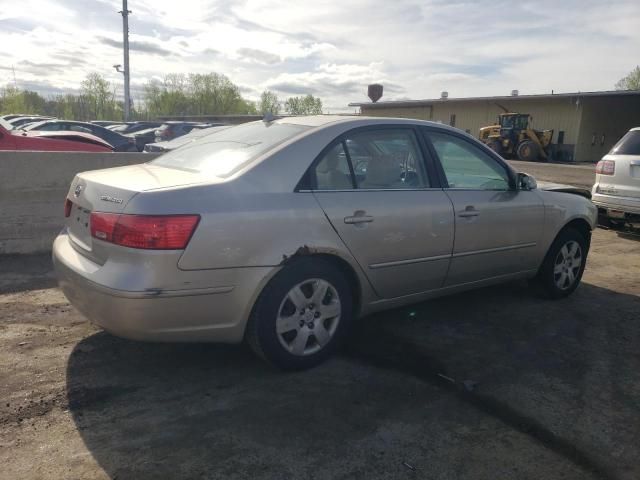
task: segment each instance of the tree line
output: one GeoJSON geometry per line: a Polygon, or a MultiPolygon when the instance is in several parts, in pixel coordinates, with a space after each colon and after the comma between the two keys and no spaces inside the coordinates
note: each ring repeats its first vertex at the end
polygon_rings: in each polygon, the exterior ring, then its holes
{"type": "MultiPolygon", "coordinates": [[[[131,119],[150,119],[162,116],[181,116],[243,114],[263,114],[270,112],[274,114],[309,115],[322,113],[322,100],[312,95],[292,97],[282,100],[273,92],[267,90],[263,92],[258,102],[252,102],[241,95],[239,87],[223,74],[214,73],[202,74],[168,74],[161,80],[151,80],[143,86],[142,102],[131,106],[131,119]]],[[[84,120],[119,120],[123,118],[124,104],[116,95],[117,88],[98,73],[89,73],[82,83],[79,94],[68,94],[45,97],[34,91],[24,90],[10,84],[0,90],[0,114],[19,113],[44,115],[67,119],[84,120]]]]}

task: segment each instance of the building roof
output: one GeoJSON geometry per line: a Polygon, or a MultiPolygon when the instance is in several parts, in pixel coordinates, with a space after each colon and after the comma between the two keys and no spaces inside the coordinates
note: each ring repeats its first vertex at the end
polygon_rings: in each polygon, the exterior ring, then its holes
{"type": "Polygon", "coordinates": [[[349,103],[350,107],[384,108],[399,107],[418,107],[431,105],[437,103],[460,102],[479,101],[534,100],[542,100],[568,98],[597,97],[640,96],[640,90],[621,90],[619,91],[574,92],[570,93],[536,94],[528,95],[513,95],[497,96],[475,97],[444,98],[413,100],[383,101],[375,103],[369,102],[357,102],[349,103]]]}

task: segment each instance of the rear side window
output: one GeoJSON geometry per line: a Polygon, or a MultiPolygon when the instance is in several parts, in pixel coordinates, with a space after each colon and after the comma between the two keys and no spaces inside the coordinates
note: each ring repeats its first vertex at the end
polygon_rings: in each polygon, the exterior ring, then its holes
{"type": "Polygon", "coordinates": [[[362,189],[409,189],[429,187],[422,157],[413,131],[404,129],[386,129],[382,130],[367,130],[347,136],[346,143],[356,178],[357,188],[362,189]]]}
{"type": "Polygon", "coordinates": [[[614,146],[609,153],[611,154],[626,155],[640,155],[640,131],[634,130],[635,131],[630,131],[621,138],[614,146]]]}
{"type": "Polygon", "coordinates": [[[338,190],[353,189],[353,184],[350,169],[347,157],[343,147],[343,143],[338,143],[327,152],[317,164],[314,172],[316,180],[316,185],[318,190],[338,190]]]}
{"type": "Polygon", "coordinates": [[[306,126],[274,123],[269,123],[258,121],[220,130],[161,156],[149,163],[156,165],[198,172],[219,177],[228,177],[262,154],[310,128],[306,126]]]}

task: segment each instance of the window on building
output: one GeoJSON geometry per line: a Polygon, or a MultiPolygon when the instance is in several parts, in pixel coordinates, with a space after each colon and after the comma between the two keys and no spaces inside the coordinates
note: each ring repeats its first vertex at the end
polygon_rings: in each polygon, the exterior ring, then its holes
{"type": "Polygon", "coordinates": [[[561,145],[564,144],[564,140],[565,132],[563,131],[559,131],[558,133],[557,144],[561,145]]]}
{"type": "Polygon", "coordinates": [[[456,123],[456,116],[455,114],[451,114],[450,116],[450,120],[449,124],[450,126],[455,127],[456,123]]]}

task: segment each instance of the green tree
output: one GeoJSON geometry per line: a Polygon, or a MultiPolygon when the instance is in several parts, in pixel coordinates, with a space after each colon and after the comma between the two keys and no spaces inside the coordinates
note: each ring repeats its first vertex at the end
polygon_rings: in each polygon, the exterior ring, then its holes
{"type": "Polygon", "coordinates": [[[22,90],[13,85],[8,85],[0,92],[0,111],[3,114],[13,113],[36,114],[42,114],[46,113],[46,99],[36,92],[22,90]]]}
{"type": "Polygon", "coordinates": [[[115,90],[103,76],[96,72],[92,72],[87,75],[85,79],[81,84],[81,117],[86,120],[110,120],[121,117],[117,104],[115,96],[115,90]]]}
{"type": "Polygon", "coordinates": [[[182,74],[167,74],[162,81],[152,80],[147,83],[144,88],[144,101],[148,116],[195,115],[251,114],[256,112],[255,105],[241,96],[239,88],[224,75],[216,73],[192,74],[186,76],[182,74]]]}
{"type": "Polygon", "coordinates": [[[285,101],[285,109],[289,114],[296,115],[315,115],[322,114],[322,103],[321,99],[309,94],[303,97],[291,97],[285,101]]]}
{"type": "Polygon", "coordinates": [[[628,75],[618,81],[615,85],[615,90],[640,90],[640,66],[636,66],[628,75]]]}
{"type": "Polygon", "coordinates": [[[277,116],[280,112],[280,102],[278,96],[274,92],[267,90],[262,92],[258,105],[257,109],[259,113],[263,115],[269,112],[277,116]]]}
{"type": "Polygon", "coordinates": [[[224,75],[216,73],[210,73],[208,74],[193,74],[189,75],[190,104],[192,105],[191,112],[197,115],[204,115],[208,113],[224,114],[237,113],[244,108],[243,100],[238,87],[234,84],[224,75]]]}

